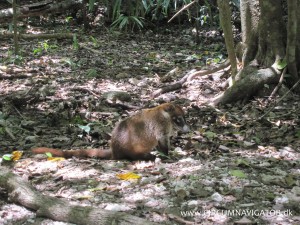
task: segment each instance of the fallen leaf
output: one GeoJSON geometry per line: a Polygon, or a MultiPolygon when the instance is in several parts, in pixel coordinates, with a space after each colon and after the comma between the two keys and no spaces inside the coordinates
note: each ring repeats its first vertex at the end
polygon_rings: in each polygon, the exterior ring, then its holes
{"type": "Polygon", "coordinates": [[[115,175],[120,179],[125,180],[137,179],[140,179],[141,177],[141,176],[131,172],[128,173],[120,174],[115,175]]]}
{"type": "Polygon", "coordinates": [[[243,171],[239,170],[232,170],[228,172],[233,176],[241,178],[246,178],[247,176],[243,171]]]}
{"type": "Polygon", "coordinates": [[[48,156],[47,161],[62,161],[66,159],[62,157],[61,157],[49,157],[48,156]]]}
{"type": "Polygon", "coordinates": [[[12,160],[15,161],[19,160],[21,157],[23,153],[23,151],[13,151],[12,154],[12,160]]]}

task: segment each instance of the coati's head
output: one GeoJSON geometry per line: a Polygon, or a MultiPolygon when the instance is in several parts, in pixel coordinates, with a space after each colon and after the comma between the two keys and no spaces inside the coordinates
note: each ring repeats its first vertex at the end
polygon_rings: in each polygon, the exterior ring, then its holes
{"type": "Polygon", "coordinates": [[[171,118],[171,119],[175,126],[176,129],[177,127],[180,131],[185,132],[189,132],[190,130],[190,129],[186,122],[184,117],[184,113],[183,109],[179,106],[175,104],[171,103],[166,103],[162,105],[165,111],[168,113],[171,118]]]}

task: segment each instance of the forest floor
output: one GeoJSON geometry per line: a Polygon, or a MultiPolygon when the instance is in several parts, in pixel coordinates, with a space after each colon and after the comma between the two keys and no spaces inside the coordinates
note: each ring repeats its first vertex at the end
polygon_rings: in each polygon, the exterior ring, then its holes
{"type": "MultiPolygon", "coordinates": [[[[1,41],[0,58],[0,155],[10,154],[17,149],[24,152],[18,161],[2,160],[1,165],[9,167],[13,172],[27,180],[43,194],[66,199],[75,204],[125,212],[154,222],[169,224],[300,224],[300,122],[299,115],[300,97],[290,94],[276,105],[274,109],[260,120],[267,110],[273,106],[273,102],[267,104],[264,97],[253,99],[249,103],[214,107],[205,103],[223,90],[222,85],[228,76],[228,69],[215,74],[195,78],[178,90],[152,98],[151,94],[159,88],[179,79],[192,69],[202,70],[206,65],[212,65],[226,60],[224,41],[217,30],[201,30],[200,43],[196,45],[191,27],[170,25],[162,28],[129,34],[104,29],[94,30],[89,33],[80,33],[77,37],[79,49],[73,40],[20,40],[21,56],[17,58],[12,57],[12,40],[1,41]],[[172,138],[172,150],[168,160],[144,161],[124,161],[89,159],[53,159],[31,153],[31,147],[42,146],[66,149],[109,148],[109,134],[117,121],[136,112],[133,106],[138,108],[151,107],[167,101],[175,101],[185,108],[187,121],[192,132],[172,138]],[[131,173],[139,175],[139,179],[126,179],[116,175],[131,173]],[[116,91],[122,91],[125,98],[116,96],[116,91]]],[[[8,201],[5,190],[0,189],[0,224],[68,224],[37,217],[35,212],[8,201]]],[[[31,29],[36,32],[45,30],[44,24],[31,29]]],[[[65,24],[60,32],[66,32],[65,24]]]]}

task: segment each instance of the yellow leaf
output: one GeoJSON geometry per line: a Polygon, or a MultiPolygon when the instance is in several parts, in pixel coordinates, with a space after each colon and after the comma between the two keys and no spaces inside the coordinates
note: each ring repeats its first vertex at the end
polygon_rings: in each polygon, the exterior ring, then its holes
{"type": "Polygon", "coordinates": [[[19,160],[21,157],[23,153],[23,151],[13,151],[12,154],[12,160],[15,161],[19,160]]]}
{"type": "Polygon", "coordinates": [[[123,180],[138,179],[142,178],[141,177],[141,176],[131,172],[128,173],[120,174],[115,175],[117,176],[117,177],[123,180]]]}
{"type": "Polygon", "coordinates": [[[47,160],[50,161],[62,161],[66,159],[62,157],[61,157],[48,157],[47,160]]]}

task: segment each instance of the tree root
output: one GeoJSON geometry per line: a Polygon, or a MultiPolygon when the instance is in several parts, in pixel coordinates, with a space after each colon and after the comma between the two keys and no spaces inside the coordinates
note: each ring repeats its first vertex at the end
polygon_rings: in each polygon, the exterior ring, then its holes
{"type": "Polygon", "coordinates": [[[249,66],[242,69],[237,76],[241,77],[231,86],[224,92],[216,97],[211,101],[212,105],[225,104],[236,102],[240,100],[247,100],[254,96],[259,90],[263,88],[265,84],[277,84],[280,76],[280,71],[272,67],[267,68],[263,69],[258,69],[252,66],[249,66]]]}
{"type": "Polygon", "coordinates": [[[189,82],[198,76],[203,76],[211,74],[219,71],[224,69],[229,66],[230,66],[230,61],[228,60],[227,59],[224,63],[219,65],[214,68],[206,70],[196,71],[195,69],[190,71],[183,77],[178,81],[163,87],[153,92],[151,96],[153,98],[157,97],[162,94],[165,93],[169,92],[182,88],[182,87],[185,82],[189,82]]]}
{"type": "Polygon", "coordinates": [[[72,205],[66,200],[44,195],[34,189],[30,184],[8,170],[8,169],[0,165],[0,187],[8,191],[10,200],[27,208],[37,211],[37,216],[46,217],[58,221],[62,221],[77,224],[102,225],[111,224],[155,224],[144,219],[121,212],[110,211],[99,208],[91,207],[85,207],[76,205],[72,205]]]}

